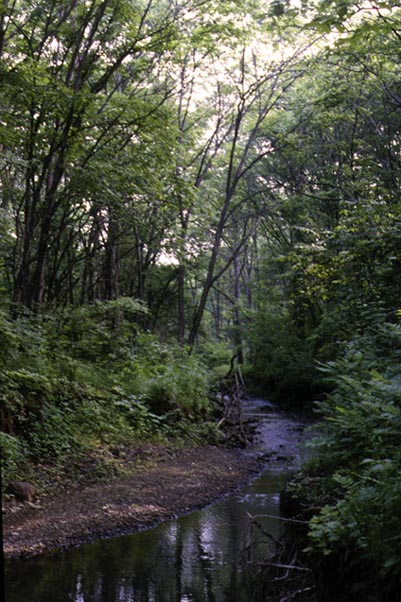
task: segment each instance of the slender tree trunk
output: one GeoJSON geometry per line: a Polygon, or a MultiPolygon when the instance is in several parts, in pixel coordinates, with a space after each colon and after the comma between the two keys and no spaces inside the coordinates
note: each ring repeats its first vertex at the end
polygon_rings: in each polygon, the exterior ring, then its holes
{"type": "Polygon", "coordinates": [[[104,225],[102,216],[98,206],[92,206],[90,213],[90,216],[92,221],[86,248],[86,255],[85,259],[81,285],[81,293],[80,300],[81,304],[85,304],[85,302],[92,302],[98,295],[95,289],[96,281],[99,277],[99,272],[96,268],[96,262],[100,263],[101,235],[104,225]]]}
{"type": "Polygon", "coordinates": [[[178,341],[181,342],[184,340],[185,336],[185,270],[185,265],[180,264],[178,268],[178,341]]]}
{"type": "MultiPolygon", "coordinates": [[[[188,344],[192,349],[198,334],[202,319],[206,306],[207,301],[213,282],[213,277],[218,256],[225,218],[226,211],[222,212],[218,227],[216,231],[212,251],[209,262],[206,276],[198,306],[197,307],[194,316],[191,330],[188,337],[188,344]],[[223,217],[223,213],[224,213],[224,220],[223,217]]],[[[224,203],[226,204],[228,209],[228,203],[224,203]]]]}
{"type": "Polygon", "coordinates": [[[108,213],[109,213],[108,236],[105,251],[104,278],[104,295],[106,299],[113,300],[117,298],[119,293],[119,227],[116,219],[115,219],[113,210],[110,207],[108,213]]]}
{"type": "Polygon", "coordinates": [[[241,270],[239,256],[236,255],[233,260],[234,292],[233,322],[234,328],[234,343],[237,355],[238,361],[241,365],[243,362],[243,346],[241,328],[240,310],[241,294],[241,270]]]}
{"type": "Polygon", "coordinates": [[[32,294],[31,305],[38,308],[44,301],[46,288],[46,269],[51,242],[51,228],[53,219],[58,205],[56,197],[56,193],[58,189],[64,173],[64,161],[68,146],[68,141],[65,130],[62,137],[61,149],[56,153],[52,148],[47,159],[44,163],[43,172],[46,181],[45,188],[44,200],[41,212],[41,225],[37,252],[35,269],[33,277],[32,294]]]}
{"type": "Polygon", "coordinates": [[[136,250],[136,272],[137,276],[136,291],[136,297],[142,301],[146,300],[145,299],[145,284],[144,261],[144,246],[138,230],[135,226],[136,250]]]}
{"type": "Polygon", "coordinates": [[[14,280],[13,296],[12,297],[14,302],[31,308],[32,290],[32,271],[34,238],[37,219],[37,208],[40,202],[41,191],[39,185],[35,183],[34,157],[35,139],[35,123],[33,115],[34,109],[31,109],[30,131],[29,138],[27,158],[27,170],[25,176],[25,186],[24,195],[21,208],[17,213],[16,224],[17,244],[17,248],[15,252],[15,263],[18,263],[18,242],[22,239],[22,249],[21,256],[14,280]],[[23,213],[23,220],[20,219],[20,213],[23,213]]]}

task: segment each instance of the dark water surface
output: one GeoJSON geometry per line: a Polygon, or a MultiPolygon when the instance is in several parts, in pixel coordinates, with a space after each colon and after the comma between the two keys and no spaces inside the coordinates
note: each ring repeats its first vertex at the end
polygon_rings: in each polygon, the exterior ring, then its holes
{"type": "MultiPolygon", "coordinates": [[[[146,531],[109,540],[103,540],[66,552],[60,552],[24,561],[9,561],[6,565],[6,602],[252,602],[252,579],[245,570],[250,532],[249,514],[258,516],[258,522],[276,539],[282,532],[282,521],[260,515],[279,515],[279,498],[281,490],[299,462],[303,439],[303,423],[298,419],[276,412],[268,402],[261,400],[244,401],[245,415],[257,419],[258,437],[251,453],[267,453],[270,461],[262,475],[236,495],[231,496],[223,501],[146,531]]],[[[272,544],[263,534],[254,532],[253,539],[257,553],[262,559],[272,544]]]]}

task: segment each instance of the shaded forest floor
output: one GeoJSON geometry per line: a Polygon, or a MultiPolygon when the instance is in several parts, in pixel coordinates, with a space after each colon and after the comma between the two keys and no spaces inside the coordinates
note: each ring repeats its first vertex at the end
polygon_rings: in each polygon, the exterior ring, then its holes
{"type": "Polygon", "coordinates": [[[203,506],[238,488],[260,470],[260,460],[238,450],[230,450],[209,446],[188,449],[172,450],[163,446],[153,444],[140,449],[142,458],[148,456],[148,461],[138,462],[138,451],[133,449],[125,455],[125,474],[105,481],[79,486],[74,482],[61,484],[46,495],[40,496],[32,503],[19,503],[5,496],[3,503],[3,525],[4,553],[6,557],[25,557],[37,555],[56,548],[64,549],[92,541],[98,538],[115,536],[144,529],[160,522],[203,506]]]}

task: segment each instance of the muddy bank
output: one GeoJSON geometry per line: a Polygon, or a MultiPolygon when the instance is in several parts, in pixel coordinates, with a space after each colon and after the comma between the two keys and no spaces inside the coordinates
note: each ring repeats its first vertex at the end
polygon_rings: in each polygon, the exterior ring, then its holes
{"type": "Polygon", "coordinates": [[[206,446],[159,455],[156,466],[148,467],[135,467],[132,473],[105,483],[100,483],[78,489],[66,490],[61,494],[55,494],[39,497],[34,504],[4,504],[3,513],[4,557],[30,557],[58,548],[65,549],[102,538],[143,530],[160,522],[203,506],[238,488],[260,470],[262,461],[238,450],[227,450],[211,446],[206,446]]]}

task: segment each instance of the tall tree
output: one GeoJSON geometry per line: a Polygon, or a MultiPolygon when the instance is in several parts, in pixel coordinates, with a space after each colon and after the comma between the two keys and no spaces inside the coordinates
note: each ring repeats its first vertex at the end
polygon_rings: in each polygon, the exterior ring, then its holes
{"type": "MultiPolygon", "coordinates": [[[[121,148],[131,144],[146,121],[170,94],[165,75],[161,78],[160,57],[173,47],[178,34],[177,22],[193,11],[206,6],[205,2],[189,2],[179,6],[172,2],[157,5],[151,0],[125,3],[117,0],[94,0],[88,4],[54,1],[31,4],[24,1],[3,5],[2,18],[3,125],[2,143],[8,157],[8,180],[7,196],[11,199],[15,222],[16,244],[13,258],[14,300],[30,307],[40,305],[48,295],[48,273],[51,251],[62,246],[61,233],[67,221],[72,224],[77,212],[77,202],[83,207],[82,218],[90,191],[82,191],[82,179],[93,166],[95,157],[117,137],[121,148]],[[80,186],[82,197],[76,197],[80,186]]],[[[108,245],[109,259],[116,256],[112,249],[111,236],[108,245]]]]}
{"type": "Polygon", "coordinates": [[[285,94],[305,72],[305,65],[299,61],[309,44],[286,57],[268,61],[261,67],[258,63],[255,51],[242,48],[238,62],[230,73],[231,83],[225,89],[225,97],[230,101],[230,110],[226,112],[223,124],[224,153],[218,153],[215,167],[218,177],[214,180],[216,184],[215,215],[213,228],[210,233],[208,261],[198,303],[195,310],[191,329],[188,336],[188,342],[192,347],[197,336],[211,289],[221,276],[234,261],[249,238],[253,234],[255,222],[249,219],[243,220],[243,232],[231,254],[223,266],[217,268],[219,254],[225,229],[234,220],[240,207],[245,204],[249,204],[249,215],[254,217],[256,205],[252,205],[251,201],[255,196],[254,192],[248,195],[242,186],[244,180],[271,151],[271,147],[258,143],[266,118],[279,105],[285,94]]]}

